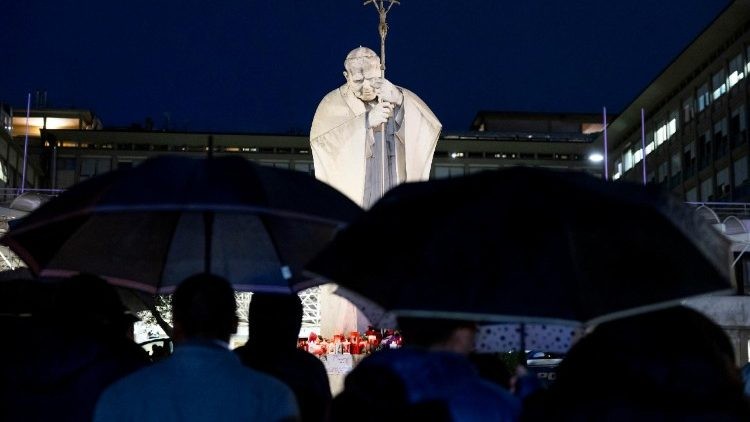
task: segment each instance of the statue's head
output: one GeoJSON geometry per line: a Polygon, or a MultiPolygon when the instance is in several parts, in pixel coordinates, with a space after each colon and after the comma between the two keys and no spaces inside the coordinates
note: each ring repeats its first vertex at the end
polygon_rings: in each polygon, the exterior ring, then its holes
{"type": "Polygon", "coordinates": [[[346,58],[344,64],[345,70],[343,74],[347,81],[348,88],[353,92],[356,97],[363,101],[371,101],[375,99],[377,95],[372,84],[374,80],[381,77],[380,60],[377,54],[372,50],[368,48],[360,46],[349,53],[346,58]]]}

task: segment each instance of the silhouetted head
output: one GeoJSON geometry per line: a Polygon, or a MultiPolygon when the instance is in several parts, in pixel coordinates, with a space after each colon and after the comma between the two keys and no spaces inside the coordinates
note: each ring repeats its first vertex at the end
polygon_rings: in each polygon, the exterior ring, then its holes
{"type": "Polygon", "coordinates": [[[422,347],[437,350],[445,350],[463,354],[467,354],[473,351],[477,324],[473,321],[443,319],[399,317],[398,324],[406,345],[422,347]]]}
{"type": "Polygon", "coordinates": [[[60,282],[54,305],[54,317],[67,322],[72,319],[76,324],[85,324],[103,332],[115,330],[118,334],[132,332],[132,324],[139,319],[124,306],[115,288],[100,277],[89,274],[78,274],[60,282]]]}
{"type": "Polygon", "coordinates": [[[651,414],[665,415],[664,420],[680,420],[687,415],[696,418],[691,420],[749,420],[750,414],[734,362],[734,352],[728,337],[718,325],[697,311],[680,306],[604,323],[574,345],[559,367],[556,381],[550,388],[552,403],[549,407],[554,413],[568,417],[584,419],[590,414],[605,420],[609,415],[619,415],[630,420],[637,420],[651,414]]]}
{"type": "Polygon", "coordinates": [[[262,347],[262,344],[274,344],[282,347],[295,348],[301,326],[303,311],[301,300],[298,295],[293,294],[254,293],[251,298],[248,315],[248,327],[249,333],[248,346],[258,345],[262,347]]]}
{"type": "Polygon", "coordinates": [[[177,287],[172,298],[172,307],[175,341],[182,341],[193,338],[216,339],[227,342],[232,334],[236,332],[238,321],[236,313],[236,303],[233,288],[224,278],[209,274],[197,274],[186,279],[177,287]]]}

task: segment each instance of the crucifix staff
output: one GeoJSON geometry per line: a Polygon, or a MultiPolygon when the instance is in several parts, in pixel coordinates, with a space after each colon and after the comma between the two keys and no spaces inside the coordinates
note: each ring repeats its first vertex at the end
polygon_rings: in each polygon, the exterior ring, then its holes
{"type": "MultiPolygon", "coordinates": [[[[385,41],[388,31],[387,14],[394,4],[400,4],[399,0],[366,0],[363,5],[373,4],[378,12],[379,16],[379,25],[378,27],[381,40],[380,64],[381,74],[381,78],[385,78],[386,61],[385,46],[385,41]],[[384,5],[387,1],[388,5],[384,5]]],[[[385,143],[387,138],[385,129],[387,123],[381,124],[381,134],[382,138],[381,143],[381,197],[384,196],[386,188],[386,177],[387,159],[385,143]]]]}

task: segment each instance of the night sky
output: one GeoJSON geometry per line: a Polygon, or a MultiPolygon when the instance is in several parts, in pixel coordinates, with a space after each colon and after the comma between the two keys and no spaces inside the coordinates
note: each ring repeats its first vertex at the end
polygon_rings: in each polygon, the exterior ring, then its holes
{"type": "MultiPolygon", "coordinates": [[[[3,38],[0,71],[0,102],[10,103],[22,114],[28,92],[47,90],[49,107],[73,107],[93,110],[107,127],[123,127],[151,116],[158,129],[165,129],[168,115],[170,130],[272,133],[307,133],[318,101],[329,91],[343,83],[343,58],[353,48],[363,44],[379,52],[376,9],[358,0],[309,1],[293,0],[222,0],[213,2],[192,0],[68,1],[31,0],[4,2],[0,16],[3,38]]],[[[433,110],[447,131],[466,131],[478,110],[600,113],[603,105],[614,114],[629,104],[726,6],[730,0],[579,0],[573,1],[529,0],[514,2],[495,0],[452,1],[404,0],[389,13],[390,30],[387,41],[387,75],[390,80],[417,93],[433,110]]]]}

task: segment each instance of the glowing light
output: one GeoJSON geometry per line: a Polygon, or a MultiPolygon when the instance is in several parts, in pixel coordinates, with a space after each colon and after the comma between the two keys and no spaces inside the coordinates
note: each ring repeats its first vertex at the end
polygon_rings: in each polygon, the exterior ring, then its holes
{"type": "Polygon", "coordinates": [[[593,153],[589,155],[588,159],[592,162],[597,163],[602,162],[604,158],[602,154],[598,153],[593,153]]]}

